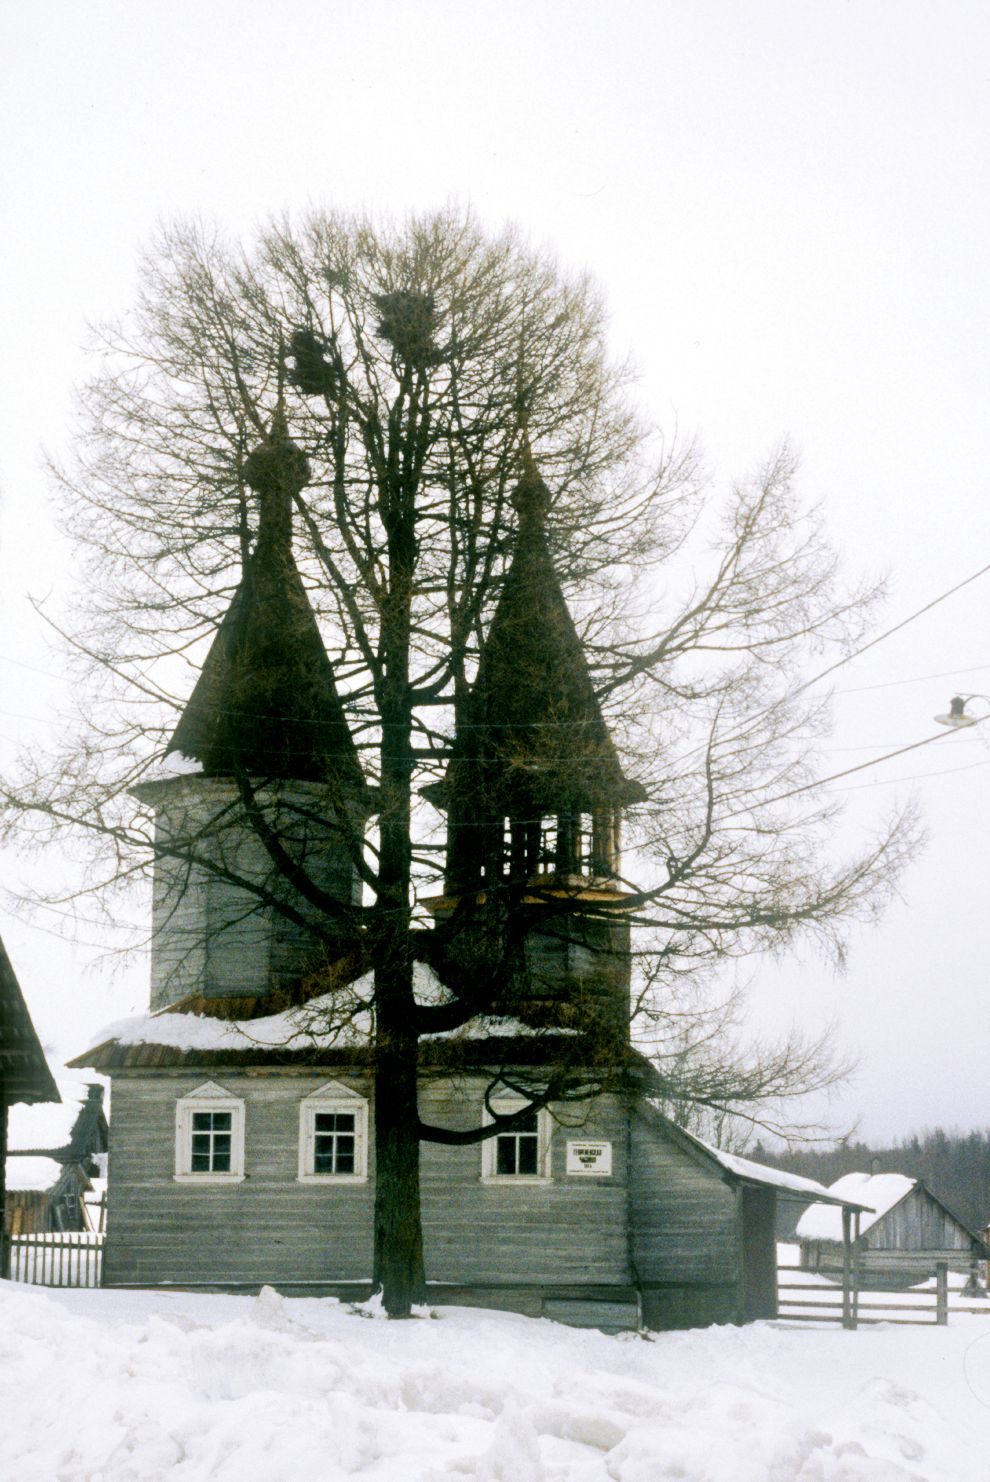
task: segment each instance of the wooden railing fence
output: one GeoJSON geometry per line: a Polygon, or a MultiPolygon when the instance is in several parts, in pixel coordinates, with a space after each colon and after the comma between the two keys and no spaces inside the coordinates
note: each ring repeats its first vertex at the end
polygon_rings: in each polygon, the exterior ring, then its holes
{"type": "Polygon", "coordinates": [[[3,1237],[3,1273],[12,1281],[54,1287],[98,1287],[101,1283],[102,1255],[105,1236],[101,1233],[86,1231],[19,1234],[3,1237]]]}
{"type": "Polygon", "coordinates": [[[847,1281],[842,1284],[793,1280],[800,1268],[778,1267],[778,1318],[791,1321],[840,1323],[849,1330],[868,1323],[892,1323],[922,1325],[947,1325],[950,1313],[969,1313],[990,1316],[990,1299],[964,1306],[958,1299],[950,1303],[947,1262],[940,1261],[935,1264],[935,1285],[933,1289],[886,1293],[870,1291],[864,1295],[858,1285],[847,1281]]]}

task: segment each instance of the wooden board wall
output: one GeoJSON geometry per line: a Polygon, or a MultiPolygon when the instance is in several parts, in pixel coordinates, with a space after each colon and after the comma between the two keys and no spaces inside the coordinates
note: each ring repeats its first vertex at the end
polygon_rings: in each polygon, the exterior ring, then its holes
{"type": "MultiPolygon", "coordinates": [[[[329,1079],[326,1073],[256,1075],[198,1071],[189,1075],[115,1076],[105,1278],[108,1283],[212,1282],[277,1283],[364,1280],[371,1274],[374,1183],[329,1186],[297,1182],[299,1102],[329,1079]],[[245,1180],[238,1184],[189,1185],[173,1181],[176,1099],[210,1079],[245,1101],[245,1180]]],[[[424,1236],[428,1278],[438,1282],[492,1284],[519,1282],[627,1284],[631,1280],[627,1232],[627,1171],[624,1111],[613,1098],[602,1098],[577,1128],[554,1126],[550,1183],[486,1185],[481,1180],[481,1146],[424,1145],[422,1156],[424,1236]],[[567,1137],[608,1138],[614,1144],[611,1178],[568,1177],[564,1172],[567,1137]]],[[[431,1084],[424,1094],[424,1115],[450,1125],[474,1125],[479,1115],[483,1082],[475,1079],[452,1089],[449,1082],[431,1084]]],[[[367,1090],[356,1077],[335,1077],[358,1090],[367,1090]]]]}

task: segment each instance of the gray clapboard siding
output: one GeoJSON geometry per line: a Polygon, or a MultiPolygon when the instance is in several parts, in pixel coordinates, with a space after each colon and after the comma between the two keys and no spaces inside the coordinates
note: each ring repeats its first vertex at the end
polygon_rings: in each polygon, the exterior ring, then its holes
{"type": "MultiPolygon", "coordinates": [[[[484,1183],[481,1178],[482,1149],[480,1143],[459,1148],[427,1143],[422,1147],[421,1172],[425,1255],[429,1279],[457,1283],[520,1282],[629,1282],[626,1194],[627,1173],[625,1112],[614,1097],[604,1096],[585,1108],[561,1107],[558,1115],[570,1125],[552,1124],[551,1183],[484,1183]],[[567,1139],[609,1139],[613,1149],[612,1176],[597,1178],[565,1174],[567,1139]]],[[[466,1097],[462,1089],[428,1085],[420,1096],[424,1120],[459,1129],[478,1125],[486,1079],[471,1077],[466,1097]]]]}
{"type": "Polygon", "coordinates": [[[641,1292],[642,1322],[654,1330],[692,1327],[739,1320],[742,1312],[740,1225],[736,1196],[715,1167],[707,1166],[664,1133],[660,1122],[647,1106],[631,1112],[630,1237],[636,1276],[641,1292]]]}
{"type": "MultiPolygon", "coordinates": [[[[108,1201],[106,1283],[171,1282],[305,1282],[362,1279],[371,1274],[373,1183],[350,1185],[301,1184],[297,1181],[300,1102],[329,1079],[325,1076],[256,1077],[222,1073],[212,1079],[245,1102],[245,1180],[237,1184],[182,1185],[174,1181],[175,1103],[207,1079],[201,1072],[195,1077],[116,1077],[111,1135],[111,1175],[108,1201]]],[[[336,1078],[360,1092],[361,1082],[342,1076],[336,1078]]]]}
{"type": "MultiPolygon", "coordinates": [[[[233,1185],[174,1182],[175,1102],[208,1079],[202,1071],[191,1077],[163,1073],[115,1077],[105,1281],[113,1283],[351,1281],[371,1273],[374,1187],[373,1114],[369,1119],[371,1177],[364,1185],[310,1185],[297,1182],[300,1102],[328,1080],[327,1074],[257,1076],[219,1071],[209,1078],[245,1102],[245,1180],[233,1185]]],[[[429,1280],[459,1284],[564,1283],[628,1284],[626,1112],[613,1097],[593,1103],[579,1126],[554,1126],[551,1153],[552,1183],[489,1185],[481,1181],[481,1144],[457,1148],[425,1143],[421,1162],[425,1253],[429,1280]],[[565,1174],[566,1141],[574,1137],[610,1139],[613,1146],[613,1174],[606,1179],[565,1174]]],[[[432,1083],[423,1089],[424,1118],[455,1127],[477,1125],[487,1078],[472,1077],[455,1092],[432,1083]]],[[[369,1088],[357,1077],[336,1078],[366,1096],[369,1088]]]]}
{"type": "Polygon", "coordinates": [[[636,1109],[631,1116],[632,1169],[630,1187],[630,1211],[633,1260],[642,1283],[698,1284],[735,1282],[737,1278],[738,1236],[736,1196],[715,1168],[706,1167],[673,1141],[658,1135],[656,1120],[636,1109]]]}
{"type": "MultiPolygon", "coordinates": [[[[244,819],[232,783],[193,776],[172,779],[143,790],[156,807],[156,860],[153,900],[152,1008],[162,1007],[196,991],[211,996],[262,994],[279,981],[294,978],[322,960],[325,949],[316,930],[291,921],[206,866],[192,866],[168,853],[169,847],[181,847],[284,899],[287,888],[253,829],[244,819]]],[[[315,786],[295,782],[259,795],[282,844],[303,864],[315,884],[338,901],[351,902],[359,898],[360,885],[335,827],[319,821],[320,793],[315,786]]],[[[307,902],[289,893],[293,905],[312,921],[319,915],[307,902]]]]}

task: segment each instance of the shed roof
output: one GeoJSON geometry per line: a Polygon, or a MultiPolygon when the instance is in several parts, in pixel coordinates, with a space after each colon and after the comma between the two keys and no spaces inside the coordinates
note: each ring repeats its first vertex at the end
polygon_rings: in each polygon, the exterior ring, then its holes
{"type": "MultiPolygon", "coordinates": [[[[829,1193],[836,1197],[854,1199],[873,1211],[861,1220],[860,1233],[865,1233],[908,1195],[917,1185],[917,1180],[904,1175],[893,1173],[873,1174],[854,1172],[841,1177],[829,1186],[829,1193]]],[[[799,1239],[812,1240],[842,1241],[841,1221],[835,1209],[819,1202],[804,1211],[798,1223],[796,1233],[799,1239]]]]}
{"type": "Polygon", "coordinates": [[[47,1155],[74,1154],[85,1158],[105,1143],[106,1124],[103,1110],[103,1086],[91,1084],[85,1077],[60,1074],[57,1084],[62,1099],[60,1103],[22,1105],[10,1108],[8,1124],[8,1148],[10,1152],[38,1153],[47,1155]]]}
{"type": "Polygon", "coordinates": [[[7,1158],[5,1168],[6,1188],[11,1192],[45,1192],[53,1189],[63,1173],[63,1165],[55,1159],[49,1157],[10,1154],[7,1158]]]}
{"type": "Polygon", "coordinates": [[[841,1207],[861,1210],[865,1207],[857,1199],[833,1192],[814,1180],[784,1172],[711,1146],[693,1134],[680,1127],[657,1108],[649,1106],[646,1111],[662,1121],[669,1135],[702,1161],[716,1167],[734,1183],[774,1189],[778,1196],[787,1200],[805,1202],[810,1197],[834,1207],[831,1211],[839,1222],[841,1240],[841,1207]]]}

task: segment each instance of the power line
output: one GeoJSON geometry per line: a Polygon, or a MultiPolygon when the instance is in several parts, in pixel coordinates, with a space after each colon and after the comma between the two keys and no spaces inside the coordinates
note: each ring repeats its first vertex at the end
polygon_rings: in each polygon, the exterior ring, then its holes
{"type": "Polygon", "coordinates": [[[968,763],[961,766],[922,773],[877,780],[869,783],[857,784],[849,788],[835,789],[829,790],[842,793],[858,790],[866,790],[878,787],[949,775],[990,765],[990,757],[980,761],[968,763]]]}
{"type": "Polygon", "coordinates": [[[983,672],[990,668],[990,664],[979,664],[974,666],[915,677],[891,681],[865,686],[844,688],[834,692],[838,694],[853,694],[913,684],[935,679],[950,678],[975,672],[983,672]]]}
{"type": "MultiPolygon", "coordinates": [[[[899,748],[884,755],[861,763],[828,776],[802,785],[768,799],[755,802],[754,808],[766,807],[856,773],[898,756],[920,749],[945,738],[950,732],[946,730],[929,736],[921,740],[899,748]]],[[[989,716],[972,723],[979,724],[989,716]]],[[[752,811],[752,808],[738,811],[752,811]]],[[[735,814],[728,816],[739,816],[735,814]]]]}
{"type": "Polygon", "coordinates": [[[852,661],[895,634],[958,592],[990,571],[989,562],[974,573],[930,601],[890,628],[848,655],[836,661],[799,687],[794,693],[800,693],[839,668],[852,661]]]}

